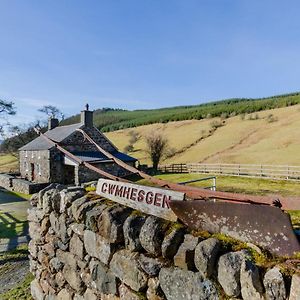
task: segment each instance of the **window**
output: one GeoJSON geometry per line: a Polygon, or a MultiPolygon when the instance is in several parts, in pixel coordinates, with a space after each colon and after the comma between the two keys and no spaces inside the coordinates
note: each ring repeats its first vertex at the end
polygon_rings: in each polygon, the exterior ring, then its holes
{"type": "Polygon", "coordinates": [[[31,158],[34,158],[34,151],[32,151],[31,154],[31,158]]]}
{"type": "Polygon", "coordinates": [[[40,164],[36,164],[37,170],[37,174],[41,175],[41,165],[40,164]]]}
{"type": "Polygon", "coordinates": [[[28,164],[25,160],[24,164],[24,168],[26,173],[28,172],[28,164]]]}
{"type": "Polygon", "coordinates": [[[28,157],[28,152],[29,151],[25,150],[25,157],[28,157]]]}

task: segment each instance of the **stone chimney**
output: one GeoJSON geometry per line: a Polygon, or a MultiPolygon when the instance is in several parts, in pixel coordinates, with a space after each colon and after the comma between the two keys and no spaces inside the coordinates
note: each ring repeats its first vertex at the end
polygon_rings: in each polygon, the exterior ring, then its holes
{"type": "Polygon", "coordinates": [[[81,124],[82,124],[87,127],[93,127],[93,111],[91,111],[89,110],[89,106],[90,105],[86,104],[85,110],[81,111],[81,124]]]}
{"type": "Polygon", "coordinates": [[[51,130],[55,128],[59,125],[59,120],[56,118],[50,117],[48,120],[48,130],[51,130]]]}

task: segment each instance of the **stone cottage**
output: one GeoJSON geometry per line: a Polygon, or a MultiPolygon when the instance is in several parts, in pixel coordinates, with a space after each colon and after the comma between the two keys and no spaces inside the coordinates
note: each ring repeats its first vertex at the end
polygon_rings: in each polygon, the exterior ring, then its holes
{"type": "MultiPolygon", "coordinates": [[[[19,149],[20,165],[20,172],[22,177],[37,183],[46,183],[79,184],[97,179],[102,176],[80,164],[61,152],[50,142],[40,136],[19,149]]],[[[124,176],[129,175],[129,172],[115,164],[113,161],[98,151],[96,147],[85,139],[82,134],[77,129],[83,130],[99,145],[108,152],[130,165],[134,166],[137,160],[121,152],[93,125],[93,112],[89,110],[87,105],[85,110],[81,112],[81,122],[79,123],[60,127],[58,119],[50,118],[48,124],[48,130],[45,135],[82,160],[88,162],[93,165],[116,176],[124,176]]]]}

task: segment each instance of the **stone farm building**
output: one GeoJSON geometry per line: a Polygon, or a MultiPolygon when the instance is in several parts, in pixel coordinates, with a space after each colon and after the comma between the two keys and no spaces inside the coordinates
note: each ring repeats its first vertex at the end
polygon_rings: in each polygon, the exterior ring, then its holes
{"type": "MultiPolygon", "coordinates": [[[[32,182],[41,183],[47,183],[78,184],[98,179],[101,175],[79,164],[66,155],[61,152],[50,142],[40,136],[19,149],[20,155],[20,172],[22,177],[32,182]]],[[[58,126],[58,119],[53,118],[49,119],[48,130],[45,135],[82,160],[87,162],[103,170],[120,177],[129,175],[128,171],[120,167],[96,149],[94,145],[84,139],[83,135],[76,129],[81,129],[87,133],[95,142],[108,152],[130,165],[134,166],[137,160],[119,151],[93,124],[93,112],[88,110],[88,105],[87,109],[81,112],[81,123],[64,126],[58,126]]]]}

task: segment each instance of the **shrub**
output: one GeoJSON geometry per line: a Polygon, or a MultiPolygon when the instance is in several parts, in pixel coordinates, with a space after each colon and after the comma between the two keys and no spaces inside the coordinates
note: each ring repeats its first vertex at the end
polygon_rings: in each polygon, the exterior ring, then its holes
{"type": "Polygon", "coordinates": [[[220,121],[215,120],[210,123],[211,129],[215,130],[220,127],[224,125],[225,124],[220,121]]]}
{"type": "Polygon", "coordinates": [[[129,145],[125,146],[124,151],[126,153],[131,152],[135,149],[134,148],[132,144],[127,144],[129,145]]]}
{"type": "Polygon", "coordinates": [[[274,116],[273,114],[269,114],[267,117],[267,122],[270,123],[278,121],[278,117],[274,116]]]}

